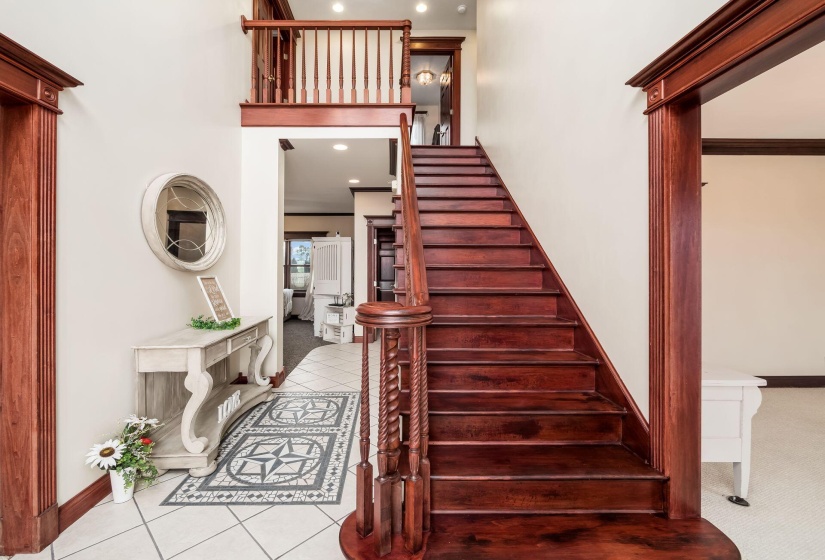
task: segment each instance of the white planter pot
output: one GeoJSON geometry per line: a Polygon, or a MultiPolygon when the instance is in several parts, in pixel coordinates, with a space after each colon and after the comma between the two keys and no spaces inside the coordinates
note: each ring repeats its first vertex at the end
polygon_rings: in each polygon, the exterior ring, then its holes
{"type": "MultiPolygon", "coordinates": [[[[134,484],[128,488],[126,488],[123,475],[114,470],[110,470],[109,472],[112,489],[113,499],[114,503],[122,503],[130,501],[132,499],[134,492],[134,484]]],[[[135,469],[128,469],[133,471],[135,469]]]]}

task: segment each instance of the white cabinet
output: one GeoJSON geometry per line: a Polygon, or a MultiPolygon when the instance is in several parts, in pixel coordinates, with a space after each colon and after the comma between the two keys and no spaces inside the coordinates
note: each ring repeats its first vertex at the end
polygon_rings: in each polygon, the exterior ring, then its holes
{"type": "Polygon", "coordinates": [[[351,343],[353,340],[353,332],[355,321],[355,308],[336,305],[325,305],[325,321],[322,322],[322,336],[325,341],[332,342],[339,344],[346,343],[351,343]]]}
{"type": "Polygon", "coordinates": [[[766,380],[730,369],[703,365],[702,398],[702,462],[733,462],[734,476],[734,494],[730,500],[741,505],[748,505],[746,500],[749,483],[751,455],[751,432],[752,418],[758,410],[762,399],[759,387],[766,385],[766,380]]]}
{"type": "Polygon", "coordinates": [[[314,334],[319,337],[324,336],[323,325],[326,321],[327,306],[333,305],[336,298],[340,301],[344,293],[352,293],[352,239],[348,237],[313,237],[313,245],[312,262],[314,290],[314,334]]]}

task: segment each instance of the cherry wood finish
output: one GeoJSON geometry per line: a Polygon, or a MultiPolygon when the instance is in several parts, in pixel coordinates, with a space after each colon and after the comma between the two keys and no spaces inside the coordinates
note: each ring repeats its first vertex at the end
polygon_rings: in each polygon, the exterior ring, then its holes
{"type": "Polygon", "coordinates": [[[701,255],[700,169],[701,157],[700,105],[737,86],[825,39],[825,0],[732,0],[627,82],[648,94],[645,113],[649,115],[650,203],[650,315],[651,461],[670,477],[665,509],[671,518],[688,518],[700,516],[700,467],[701,255]]]}
{"type": "MultiPolygon", "coordinates": [[[[410,174],[414,176],[418,224],[413,224],[409,214],[413,189],[406,188],[395,202],[396,297],[409,306],[424,280],[430,318],[423,330],[402,328],[415,307],[387,303],[383,309],[359,307],[359,321],[366,325],[399,326],[399,345],[390,355],[400,367],[400,394],[389,401],[400,419],[400,457],[397,474],[406,487],[404,545],[408,555],[401,555],[389,529],[354,538],[349,519],[341,529],[341,546],[348,558],[437,558],[450,549],[456,558],[476,557],[472,541],[455,548],[437,535],[440,522],[473,513],[477,531],[493,531],[501,514],[530,514],[546,530],[560,514],[577,513],[586,529],[593,514],[618,516],[616,525],[628,530],[621,516],[647,514],[632,534],[637,540],[651,537],[645,524],[659,523],[652,533],[665,533],[656,516],[664,513],[668,497],[668,476],[649,461],[649,437],[646,424],[598,342],[481,147],[403,147],[411,151],[410,174]],[[423,450],[429,461],[428,488],[418,478],[419,457],[423,450]],[[479,192],[479,178],[492,181],[479,192]]],[[[513,557],[501,543],[492,540],[486,550],[493,557],[513,557]]],[[[722,535],[712,528],[706,529],[727,547],[718,558],[739,557],[722,535]]],[[[510,537],[529,542],[532,533],[512,525],[510,537]]],[[[715,542],[697,544],[695,550],[714,551],[715,542]]],[[[688,551],[694,543],[687,539],[681,546],[688,551]]]]}
{"type": "Polygon", "coordinates": [[[761,376],[767,383],[767,388],[821,388],[825,387],[825,376],[761,376]]]}
{"type": "Polygon", "coordinates": [[[825,139],[753,139],[731,138],[703,138],[702,143],[702,155],[782,155],[805,156],[825,156],[825,139]]]}
{"type": "Polygon", "coordinates": [[[63,504],[58,507],[59,532],[63,532],[103,499],[111,492],[111,485],[109,476],[106,474],[96,480],[82,491],[63,504]]]}
{"type": "Polygon", "coordinates": [[[461,142],[460,134],[461,122],[461,55],[462,47],[465,37],[412,37],[410,41],[410,55],[448,55],[452,58],[451,103],[452,112],[450,140],[451,146],[460,146],[461,142]]]}
{"type": "Polygon", "coordinates": [[[0,555],[40,551],[58,536],[55,445],[56,431],[55,310],[56,118],[59,113],[57,94],[65,88],[81,85],[79,81],[0,34],[0,271],[2,278],[0,289],[0,466],[0,555]]]}
{"type": "Polygon", "coordinates": [[[241,103],[241,125],[250,127],[271,126],[288,126],[357,127],[383,127],[396,126],[400,114],[405,114],[411,119],[415,105],[405,104],[372,104],[368,105],[360,104],[293,104],[241,103]]]}
{"type": "Polygon", "coordinates": [[[365,216],[367,224],[367,302],[384,301],[380,296],[382,289],[380,282],[383,277],[381,261],[386,257],[382,257],[382,241],[387,237],[386,232],[391,236],[392,227],[395,219],[391,216],[365,216]]]}
{"type": "MultiPolygon", "coordinates": [[[[559,558],[584,560],[603,559],[623,559],[632,560],[737,559],[741,557],[735,546],[713,524],[701,519],[676,521],[645,514],[590,514],[545,516],[452,514],[433,516],[432,531],[426,535],[426,548],[416,555],[391,554],[387,560],[467,560],[502,560],[559,558]]],[[[354,513],[344,521],[340,535],[342,549],[349,560],[367,558],[372,539],[362,540],[354,537],[354,513]]]]}

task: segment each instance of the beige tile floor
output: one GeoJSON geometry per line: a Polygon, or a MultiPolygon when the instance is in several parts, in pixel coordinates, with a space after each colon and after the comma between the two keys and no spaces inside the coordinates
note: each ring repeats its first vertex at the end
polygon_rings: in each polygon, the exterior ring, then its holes
{"type": "MultiPolygon", "coordinates": [[[[341,505],[211,506],[160,506],[160,502],[179,484],[186,471],[169,471],[150,487],[137,490],[134,501],[115,505],[109,496],[61,534],[54,544],[39,554],[13,556],[14,560],[41,559],[103,560],[114,558],[121,560],[210,560],[239,559],[330,560],[343,558],[338,545],[338,531],[343,520],[355,508],[354,467],[358,462],[357,425],[350,458],[351,467],[346,477],[341,505]]],[[[290,375],[277,392],[360,391],[361,359],[361,344],[323,346],[313,350],[290,375]]],[[[371,397],[377,390],[378,345],[371,347],[371,397]]],[[[377,422],[377,399],[370,398],[372,420],[377,422]]],[[[371,432],[376,432],[374,423],[371,432]]]]}

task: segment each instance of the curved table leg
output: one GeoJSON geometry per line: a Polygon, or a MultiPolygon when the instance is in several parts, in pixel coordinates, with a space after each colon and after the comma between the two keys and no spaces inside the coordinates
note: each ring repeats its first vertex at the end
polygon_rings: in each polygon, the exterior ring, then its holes
{"type": "Polygon", "coordinates": [[[248,375],[250,377],[254,377],[255,383],[260,386],[267,386],[270,382],[269,378],[261,375],[262,364],[273,346],[273,339],[268,335],[263,335],[254,343],[261,348],[257,354],[254,352],[251,353],[248,375]]]}
{"type": "Polygon", "coordinates": [[[213,385],[213,380],[210,374],[202,368],[201,349],[190,349],[188,357],[188,372],[184,382],[185,388],[192,393],[183,412],[181,422],[181,436],[184,447],[191,453],[201,453],[207,446],[209,442],[207,438],[196,436],[194,427],[201,408],[209,396],[213,385]]]}
{"type": "Polygon", "coordinates": [[[216,470],[217,466],[217,461],[213,460],[210,464],[205,467],[199,468],[193,468],[189,470],[189,474],[193,477],[203,477],[207,476],[211,474],[216,470]]]}

